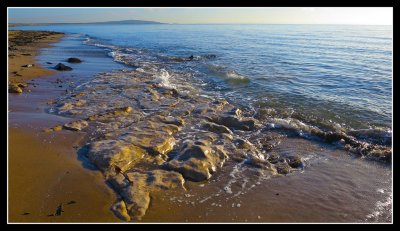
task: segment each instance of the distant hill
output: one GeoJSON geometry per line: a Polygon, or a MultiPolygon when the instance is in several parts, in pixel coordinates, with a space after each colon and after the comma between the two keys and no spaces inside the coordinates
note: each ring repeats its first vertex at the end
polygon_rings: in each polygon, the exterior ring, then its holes
{"type": "Polygon", "coordinates": [[[123,20],[121,21],[114,21],[100,22],[90,23],[93,24],[163,24],[163,23],[152,21],[136,20],[123,20]]]}
{"type": "Polygon", "coordinates": [[[152,21],[136,20],[123,20],[119,21],[114,21],[98,22],[80,23],[9,23],[10,28],[11,27],[16,26],[26,26],[45,25],[63,25],[82,24],[164,24],[164,23],[152,21]]]}

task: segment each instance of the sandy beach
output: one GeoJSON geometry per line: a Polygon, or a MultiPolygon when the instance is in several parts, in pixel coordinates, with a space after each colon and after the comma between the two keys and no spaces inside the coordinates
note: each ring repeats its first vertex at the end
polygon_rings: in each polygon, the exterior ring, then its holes
{"type": "Polygon", "coordinates": [[[64,34],[51,32],[9,31],[10,44],[9,59],[9,80],[10,84],[19,83],[27,84],[22,93],[9,93],[9,116],[8,143],[9,147],[8,160],[8,222],[90,222],[102,220],[107,221],[118,221],[109,210],[110,202],[116,199],[112,192],[104,183],[101,174],[83,167],[81,162],[77,157],[75,148],[82,139],[82,135],[64,133],[60,132],[57,136],[43,132],[43,128],[51,126],[55,123],[60,122],[60,118],[50,116],[43,110],[37,110],[47,106],[46,102],[64,93],[55,87],[42,86],[39,79],[51,78],[57,71],[43,68],[34,60],[42,48],[49,47],[62,38],[64,34]],[[55,215],[61,205],[63,211],[59,216],[55,215]],[[35,64],[31,67],[20,67],[27,64],[35,64]]]}

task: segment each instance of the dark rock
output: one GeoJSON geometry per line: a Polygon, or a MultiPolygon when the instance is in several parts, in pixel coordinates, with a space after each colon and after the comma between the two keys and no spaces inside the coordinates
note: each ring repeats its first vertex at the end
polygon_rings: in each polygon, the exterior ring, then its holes
{"type": "Polygon", "coordinates": [[[291,166],[293,168],[298,168],[303,166],[303,164],[301,158],[297,155],[293,156],[288,157],[288,162],[289,166],[291,166]]]}
{"type": "Polygon", "coordinates": [[[281,174],[285,175],[289,173],[290,173],[290,167],[288,163],[286,162],[280,162],[275,165],[275,166],[278,173],[281,174]]]}
{"type": "Polygon", "coordinates": [[[71,57],[73,58],[68,58],[67,62],[72,63],[81,63],[82,62],[79,58],[71,57]]]}
{"type": "Polygon", "coordinates": [[[273,164],[275,164],[279,162],[281,158],[277,153],[271,153],[268,158],[268,161],[273,164]]]}
{"type": "Polygon", "coordinates": [[[61,203],[57,208],[55,214],[53,215],[57,216],[61,216],[62,214],[63,211],[64,213],[63,206],[61,203]]]}
{"type": "Polygon", "coordinates": [[[72,69],[72,68],[61,63],[58,63],[55,67],[56,70],[61,71],[71,71],[72,69]]]}
{"type": "Polygon", "coordinates": [[[66,204],[68,205],[75,204],[77,202],[73,200],[70,201],[66,204]]]}

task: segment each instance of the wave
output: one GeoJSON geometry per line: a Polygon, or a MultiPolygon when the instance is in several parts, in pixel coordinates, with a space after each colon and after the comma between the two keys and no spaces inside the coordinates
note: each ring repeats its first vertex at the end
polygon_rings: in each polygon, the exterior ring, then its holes
{"type": "Polygon", "coordinates": [[[193,55],[185,57],[173,56],[167,56],[161,55],[160,58],[167,61],[178,62],[184,62],[195,61],[208,60],[215,59],[217,56],[213,54],[208,54],[210,55],[193,55]]]}
{"type": "Polygon", "coordinates": [[[227,67],[215,64],[209,64],[208,63],[207,68],[210,72],[218,77],[223,79],[229,83],[234,85],[237,84],[246,84],[250,82],[250,79],[246,76],[241,74],[234,70],[227,67]]]}

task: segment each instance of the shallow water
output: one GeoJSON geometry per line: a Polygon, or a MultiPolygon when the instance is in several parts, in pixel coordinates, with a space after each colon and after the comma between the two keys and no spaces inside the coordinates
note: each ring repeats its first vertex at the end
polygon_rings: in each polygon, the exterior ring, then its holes
{"type": "MultiPolygon", "coordinates": [[[[391,53],[387,28],[355,28],[360,37],[354,38],[349,28],[342,28],[336,33],[332,33],[332,27],[287,26],[283,29],[275,26],[261,28],[226,26],[206,27],[173,26],[174,30],[165,29],[167,25],[151,26],[116,26],[104,28],[96,26],[46,27],[38,28],[74,32],[54,47],[45,49],[38,61],[45,66],[51,68],[46,62],[62,62],[69,56],[81,56],[85,63],[70,65],[76,69],[68,74],[75,82],[67,88],[74,91],[97,92],[97,97],[87,99],[90,104],[78,109],[84,112],[79,118],[113,107],[118,107],[132,104],[131,86],[129,82],[130,72],[96,76],[94,74],[115,69],[127,69],[155,77],[157,83],[166,88],[175,88],[186,94],[210,98],[226,98],[234,105],[240,105],[248,116],[258,115],[259,108],[274,109],[277,113],[264,122],[268,132],[278,132],[289,136],[272,149],[283,156],[297,154],[306,162],[304,168],[285,176],[271,177],[259,176],[241,163],[230,161],[207,182],[200,184],[187,181],[188,192],[173,191],[154,199],[143,221],[228,221],[283,222],[391,222],[391,169],[388,165],[355,158],[336,144],[326,144],[314,139],[308,140],[307,130],[310,124],[330,131],[345,130],[350,131],[354,128],[369,128],[369,124],[378,124],[385,129],[373,131],[372,136],[367,132],[357,132],[357,138],[375,143],[391,145],[391,70],[384,69],[391,63],[391,53]],[[331,78],[329,68],[317,57],[298,57],[299,48],[315,54],[308,49],[322,49],[321,46],[337,46],[340,55],[355,49],[362,53],[363,49],[359,48],[367,40],[375,41],[364,50],[377,56],[361,55],[352,59],[365,61],[379,57],[385,67],[376,69],[380,79],[357,79],[360,72],[343,69],[337,55],[323,56],[341,67],[335,70],[350,79],[347,83],[336,79],[329,87],[324,85],[326,78],[331,78]],[[348,39],[349,50],[340,48],[340,42],[325,38],[331,36],[341,38],[337,34],[348,39]],[[290,51],[269,53],[256,41],[264,41],[275,40],[266,44],[269,51],[294,48],[290,51]],[[309,33],[323,37],[312,41],[297,38],[309,33]],[[155,29],[164,36],[162,42],[154,41],[155,29]],[[294,137],[291,131],[282,131],[278,126],[291,126],[296,131],[294,137]],[[308,66],[301,61],[308,58],[318,62],[308,66]],[[204,44],[205,39],[215,38],[215,44],[204,44]],[[109,35],[113,29],[115,33],[125,31],[124,36],[109,35]],[[284,48],[280,39],[283,35],[288,40],[284,48]],[[368,97],[362,94],[381,94],[382,97],[368,97]],[[263,59],[253,58],[263,52],[267,53],[263,59]],[[235,40],[228,44],[220,38],[228,38],[235,40]],[[263,39],[254,38],[252,33],[261,34],[263,39]],[[298,69],[290,71],[289,65],[295,65],[298,69]],[[339,94],[340,88],[351,95],[339,94]],[[300,119],[294,125],[290,122],[293,118],[300,119]],[[267,71],[273,73],[273,77],[265,77],[267,71]],[[381,89],[374,93],[374,83],[381,89]],[[300,74],[295,77],[287,77],[291,73],[300,74]],[[175,39],[179,35],[186,43],[175,39]],[[374,34],[373,38],[364,36],[369,33],[374,34]],[[373,136],[378,136],[377,141],[372,141],[373,136]],[[181,27],[178,34],[172,32],[181,27]],[[244,47],[232,47],[236,43],[244,47]],[[317,72],[325,74],[318,78],[317,72]],[[365,99],[369,100],[367,104],[362,104],[365,99]],[[329,96],[329,90],[336,97],[329,96]]],[[[251,140],[253,134],[239,133],[241,137],[251,140]]],[[[58,100],[66,103],[72,99],[68,95],[58,100]]],[[[114,133],[111,123],[110,127],[98,126],[114,133]]],[[[49,107],[50,113],[58,113],[55,107],[49,107]]],[[[89,139],[96,139],[96,133],[91,133],[89,139]]],[[[150,109],[144,112],[150,114],[154,111],[150,109]]]]}
{"type": "Polygon", "coordinates": [[[307,118],[317,118],[327,123],[333,122],[352,128],[368,128],[372,126],[381,126],[391,129],[392,92],[392,27],[386,26],[287,25],[85,25],[51,26],[21,27],[25,29],[43,29],[82,34],[90,38],[88,43],[103,47],[117,60],[136,66],[160,65],[189,74],[194,82],[201,82],[203,88],[212,91],[251,107],[270,106],[298,112],[307,118]],[[185,62],[190,55],[194,55],[194,62],[185,62]],[[213,54],[216,58],[203,58],[213,54]]]}

